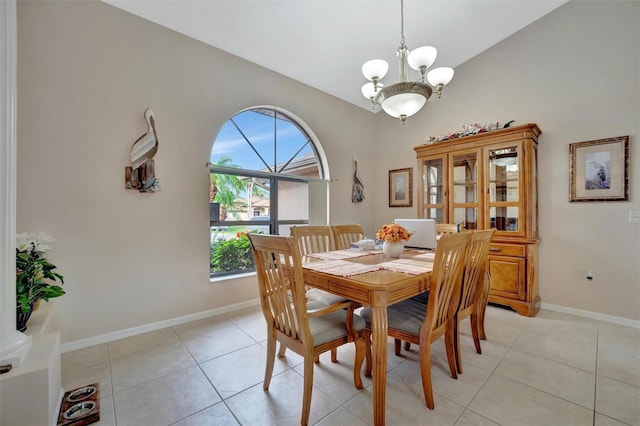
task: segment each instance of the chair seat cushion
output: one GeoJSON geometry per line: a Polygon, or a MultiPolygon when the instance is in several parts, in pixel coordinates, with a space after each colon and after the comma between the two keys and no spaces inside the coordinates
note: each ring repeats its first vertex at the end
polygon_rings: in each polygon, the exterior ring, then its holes
{"type": "MultiPolygon", "coordinates": [[[[344,310],[317,317],[309,318],[309,325],[310,331],[313,337],[314,345],[315,346],[343,337],[347,335],[346,324],[346,318],[347,314],[344,310]]],[[[356,331],[360,331],[364,329],[366,325],[365,321],[360,315],[354,314],[353,319],[354,327],[356,331]]]]}
{"type": "MultiPolygon", "coordinates": [[[[415,335],[419,335],[423,323],[425,319],[427,305],[409,299],[387,307],[388,323],[388,328],[398,330],[415,335]]],[[[367,323],[371,323],[371,311],[370,307],[365,307],[358,313],[364,318],[367,323]]]]}
{"type": "Polygon", "coordinates": [[[307,291],[306,296],[308,301],[315,301],[320,302],[326,305],[330,305],[336,303],[340,303],[348,300],[343,297],[335,295],[329,292],[314,288],[307,291]]]}
{"type": "Polygon", "coordinates": [[[308,311],[311,310],[321,309],[326,307],[330,305],[317,301],[309,300],[307,303],[307,309],[308,311]]]}

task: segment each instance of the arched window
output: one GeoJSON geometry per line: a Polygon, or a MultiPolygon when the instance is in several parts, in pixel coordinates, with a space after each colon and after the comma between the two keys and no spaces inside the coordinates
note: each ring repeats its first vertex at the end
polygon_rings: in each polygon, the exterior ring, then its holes
{"type": "Polygon", "coordinates": [[[253,260],[248,239],[244,234],[248,232],[288,235],[290,226],[310,223],[327,224],[327,202],[328,180],[323,163],[324,154],[310,129],[290,113],[274,107],[259,107],[241,111],[229,119],[220,130],[213,144],[210,160],[210,236],[211,254],[210,259],[211,277],[249,272],[254,270],[253,260]]]}

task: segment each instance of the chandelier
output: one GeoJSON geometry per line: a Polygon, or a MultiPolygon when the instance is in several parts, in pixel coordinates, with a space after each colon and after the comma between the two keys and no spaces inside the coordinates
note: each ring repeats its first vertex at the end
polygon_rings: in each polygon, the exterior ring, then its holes
{"type": "Polygon", "coordinates": [[[362,71],[366,79],[371,82],[362,86],[362,94],[371,101],[373,108],[380,106],[387,114],[400,120],[404,124],[407,118],[417,113],[423,106],[434,91],[440,96],[445,85],[449,83],[453,77],[454,69],[447,67],[436,68],[427,73],[425,72],[435,61],[437,54],[437,49],[430,46],[419,47],[410,52],[405,43],[403,11],[403,0],[401,0],[401,41],[397,53],[399,64],[399,81],[388,86],[384,86],[380,81],[384,78],[388,70],[388,63],[380,58],[367,61],[362,67],[362,71]],[[407,64],[421,74],[417,81],[409,81],[407,77],[407,64]]]}

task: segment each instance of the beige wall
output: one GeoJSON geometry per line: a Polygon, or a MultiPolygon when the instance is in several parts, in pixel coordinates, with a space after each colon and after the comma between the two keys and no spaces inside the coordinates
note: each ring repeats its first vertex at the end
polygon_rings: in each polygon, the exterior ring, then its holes
{"type": "Polygon", "coordinates": [[[256,298],[257,288],[254,276],[231,283],[208,283],[208,161],[213,139],[224,122],[237,111],[255,105],[275,105],[292,112],[306,122],[324,147],[334,182],[330,190],[331,221],[339,222],[360,222],[372,228],[371,215],[364,214],[373,201],[354,206],[350,201],[352,157],[359,156],[361,175],[365,182],[372,181],[373,155],[370,149],[373,132],[367,131],[376,117],[333,97],[100,2],[18,1],[18,165],[17,232],[45,231],[57,239],[51,258],[64,275],[67,294],[56,302],[62,317],[62,343],[73,341],[203,311],[256,298]],[[159,142],[155,168],[163,191],[153,194],[143,194],[124,189],[124,170],[132,143],[146,130],[142,114],[147,107],[154,109],[159,142]]]}
{"type": "Polygon", "coordinates": [[[65,276],[66,295],[57,302],[62,318],[62,342],[70,342],[245,301],[256,297],[255,277],[210,285],[208,278],[208,171],[205,167],[217,129],[235,112],[254,105],[276,105],[294,113],[308,124],[323,146],[334,182],[330,186],[330,222],[335,223],[361,222],[367,233],[396,217],[416,217],[416,208],[387,208],[387,170],[416,165],[413,148],[428,137],[457,129],[464,123],[494,121],[537,122],[543,131],[540,143],[540,290],[542,302],[640,320],[640,226],[626,223],[626,213],[640,209],[640,152],[635,148],[640,119],[638,26],[639,2],[572,2],[456,69],[456,77],[441,99],[430,101],[423,112],[403,125],[381,114],[374,115],[311,88],[99,2],[18,1],[18,232],[46,231],[58,239],[51,257],[65,276]],[[568,204],[568,143],[626,134],[631,134],[631,202],[568,204]],[[146,106],[155,110],[159,144],[155,167],[163,190],[153,195],[123,190],[124,169],[132,142],[146,130],[141,116],[146,106]],[[359,173],[365,184],[365,203],[350,203],[353,157],[358,157],[359,173]],[[584,269],[593,269],[597,284],[584,286],[584,269]]]}
{"type": "MultiPolygon", "coordinates": [[[[637,147],[640,122],[640,3],[636,1],[601,2],[570,2],[516,34],[457,68],[455,77],[441,99],[429,101],[426,110],[403,126],[385,116],[378,147],[378,169],[383,170],[413,166],[419,180],[413,146],[421,144],[430,136],[438,136],[460,128],[466,123],[516,120],[518,124],[537,122],[543,132],[539,147],[540,266],[539,283],[542,302],[640,321],[640,225],[628,223],[629,211],[640,210],[640,151],[637,147]],[[631,134],[631,181],[629,202],[569,203],[569,143],[631,134]],[[585,285],[585,269],[593,269],[595,285],[585,285]],[[389,156],[387,142],[394,143],[394,156],[389,156]]],[[[385,209],[386,201],[379,199],[375,208],[374,223],[382,223],[401,215],[410,218],[417,209],[385,209]]],[[[386,177],[379,175],[375,184],[384,185],[386,177]]]]}

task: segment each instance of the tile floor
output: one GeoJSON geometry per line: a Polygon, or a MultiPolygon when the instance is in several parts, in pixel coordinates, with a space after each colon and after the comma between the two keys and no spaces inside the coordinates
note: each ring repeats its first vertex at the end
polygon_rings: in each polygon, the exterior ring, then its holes
{"type": "MultiPolygon", "coordinates": [[[[416,347],[402,357],[394,356],[392,340],[389,345],[386,416],[388,425],[640,425],[640,330],[544,310],[534,318],[522,317],[510,310],[489,306],[486,327],[488,340],[482,342],[483,355],[476,355],[466,319],[462,326],[463,373],[456,381],[449,376],[443,342],[433,343],[432,370],[436,409],[428,410],[424,403],[416,347]]],[[[101,383],[101,425],[291,425],[299,424],[302,387],[301,358],[289,350],[285,359],[277,360],[269,392],[262,389],[265,359],[265,326],[261,312],[257,307],[62,354],[62,378],[65,391],[96,382],[101,383]]],[[[372,381],[364,378],[365,390],[355,390],[352,380],[353,345],[339,348],[338,363],[332,365],[327,352],[315,370],[310,425],[372,425],[372,381]]]]}

